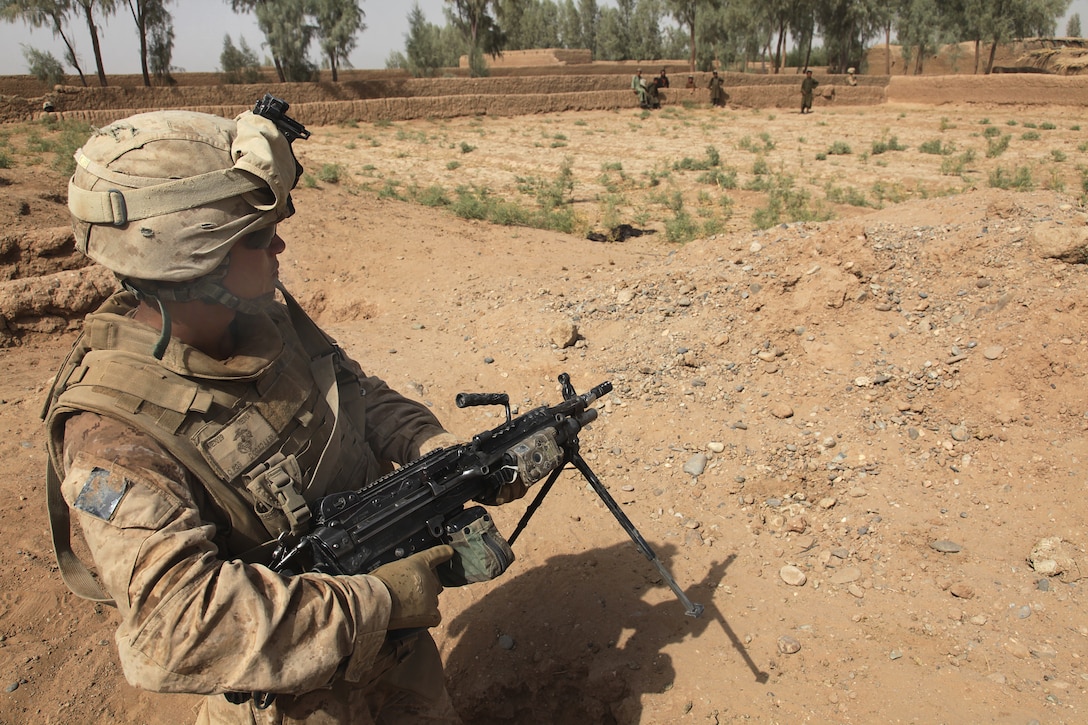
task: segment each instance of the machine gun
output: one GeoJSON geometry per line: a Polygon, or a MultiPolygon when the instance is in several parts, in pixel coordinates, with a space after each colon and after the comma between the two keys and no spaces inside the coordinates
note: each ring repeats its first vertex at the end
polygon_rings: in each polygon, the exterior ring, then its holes
{"type": "Polygon", "coordinates": [[[690,600],[579,453],[578,433],[599,416],[592,403],[613,389],[607,381],[578,396],[565,373],[559,376],[564,400],[553,406],[541,406],[512,419],[507,394],[458,394],[457,406],[502,405],[506,408],[506,423],[476,435],[470,442],[436,450],[357,490],[328,495],[316,503],[314,529],[294,542],[283,540],[273,554],[272,569],[287,573],[310,571],[346,575],[367,573],[382,565],[443,543],[454,545],[455,557],[437,571],[444,585],[452,586],[495,578],[514,560],[510,547],[569,462],[581,473],[640,550],[656,568],[684,606],[686,615],[698,618],[704,608],[690,600]],[[493,503],[504,486],[530,485],[547,477],[507,543],[498,533],[481,506],[465,507],[471,502],[493,503]],[[485,575],[471,561],[482,557],[489,559],[485,575]]]}

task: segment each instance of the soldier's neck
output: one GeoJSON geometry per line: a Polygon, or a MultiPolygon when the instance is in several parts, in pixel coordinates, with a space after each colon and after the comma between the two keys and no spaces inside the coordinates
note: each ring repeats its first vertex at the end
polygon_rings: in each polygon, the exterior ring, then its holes
{"type": "MultiPolygon", "coordinates": [[[[237,313],[224,305],[207,303],[202,301],[165,302],[171,322],[171,336],[217,360],[224,360],[234,355],[236,339],[233,323],[237,313]]],[[[158,330],[162,330],[162,317],[157,306],[141,301],[134,314],[134,319],[158,330]]]]}

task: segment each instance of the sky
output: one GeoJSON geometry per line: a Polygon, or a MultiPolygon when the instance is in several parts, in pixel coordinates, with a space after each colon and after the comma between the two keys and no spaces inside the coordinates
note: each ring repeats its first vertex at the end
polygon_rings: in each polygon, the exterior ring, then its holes
{"type": "MultiPolygon", "coordinates": [[[[174,0],[168,6],[173,15],[175,36],[173,65],[182,71],[205,72],[218,70],[224,35],[229,34],[236,46],[242,37],[260,57],[264,57],[263,37],[252,14],[237,14],[230,10],[229,0],[174,0]]],[[[357,49],[349,56],[352,67],[363,69],[381,69],[392,51],[403,51],[412,3],[404,0],[362,0],[361,6],[365,14],[366,30],[358,36],[357,49]]],[[[133,21],[126,4],[121,1],[119,12],[99,25],[105,73],[140,73],[138,42],[133,21]]],[[[59,59],[64,56],[64,45],[49,29],[33,30],[21,21],[0,23],[0,75],[23,74],[28,72],[21,44],[52,53],[59,59]]],[[[78,18],[71,29],[84,74],[95,75],[95,66],[91,44],[84,22],[78,18]]],[[[445,23],[443,12],[444,0],[416,0],[428,22],[440,25],[445,23]]],[[[1083,31],[1088,33],[1088,0],[1073,0],[1067,15],[1058,23],[1058,35],[1064,34],[1068,14],[1080,13],[1083,31]]],[[[311,50],[311,58],[317,60],[316,45],[311,50]]],[[[606,0],[598,5],[612,5],[606,0]]]]}

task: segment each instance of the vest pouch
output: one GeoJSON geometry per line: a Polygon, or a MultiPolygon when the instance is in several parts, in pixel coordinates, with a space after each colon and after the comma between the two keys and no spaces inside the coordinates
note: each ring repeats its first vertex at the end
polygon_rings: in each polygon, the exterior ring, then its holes
{"type": "Polygon", "coordinates": [[[475,506],[462,512],[448,522],[446,528],[448,542],[454,549],[454,556],[447,562],[436,567],[436,573],[443,586],[454,587],[472,583],[490,581],[501,575],[515,559],[513,551],[483,507],[475,506]]]}

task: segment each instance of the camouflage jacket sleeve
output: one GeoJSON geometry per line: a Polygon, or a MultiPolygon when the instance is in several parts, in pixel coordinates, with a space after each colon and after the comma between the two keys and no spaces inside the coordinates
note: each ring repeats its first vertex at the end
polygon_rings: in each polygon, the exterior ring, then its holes
{"type": "Polygon", "coordinates": [[[287,578],[262,566],[223,560],[213,540],[216,530],[202,506],[201,491],[185,470],[150,437],[112,419],[84,412],[70,419],[65,428],[63,496],[74,510],[103,583],[116,600],[121,620],[116,638],[126,679],[148,690],[210,694],[233,691],[247,692],[302,693],[326,686],[337,677],[354,682],[365,679],[383,642],[391,604],[388,591],[379,580],[366,575],[343,577],[310,573],[287,578]]]}
{"type": "Polygon", "coordinates": [[[445,430],[434,414],[424,404],[410,399],[391,388],[380,378],[366,375],[355,361],[345,357],[342,362],[345,368],[355,373],[360,382],[364,407],[366,439],[374,454],[380,459],[403,465],[434,449],[455,444],[458,440],[445,430]]]}

